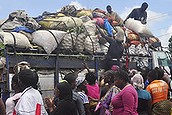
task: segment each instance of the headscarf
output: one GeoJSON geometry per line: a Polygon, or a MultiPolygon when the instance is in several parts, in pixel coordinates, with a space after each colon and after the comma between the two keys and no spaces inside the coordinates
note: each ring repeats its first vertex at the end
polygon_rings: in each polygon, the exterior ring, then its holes
{"type": "Polygon", "coordinates": [[[111,70],[117,71],[119,68],[119,66],[117,65],[113,65],[111,68],[111,70]]]}
{"type": "Polygon", "coordinates": [[[136,89],[143,89],[144,87],[144,81],[142,75],[138,74],[135,74],[131,79],[131,81],[133,85],[135,88],[136,89]]]}

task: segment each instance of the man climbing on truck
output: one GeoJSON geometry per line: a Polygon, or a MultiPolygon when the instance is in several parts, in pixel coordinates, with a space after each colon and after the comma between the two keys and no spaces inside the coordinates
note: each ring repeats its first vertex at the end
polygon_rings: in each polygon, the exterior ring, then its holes
{"type": "Polygon", "coordinates": [[[142,24],[146,24],[147,22],[147,14],[146,9],[148,8],[148,4],[145,2],[143,3],[142,4],[140,8],[136,8],[132,10],[132,11],[127,17],[125,21],[130,18],[134,18],[134,20],[139,20],[142,24]]]}

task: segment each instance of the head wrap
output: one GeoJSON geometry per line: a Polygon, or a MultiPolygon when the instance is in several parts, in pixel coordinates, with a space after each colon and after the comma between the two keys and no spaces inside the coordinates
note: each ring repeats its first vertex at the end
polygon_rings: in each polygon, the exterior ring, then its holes
{"type": "Polygon", "coordinates": [[[113,65],[111,68],[111,70],[117,71],[119,68],[119,66],[117,65],[113,65]]]}
{"type": "Polygon", "coordinates": [[[131,79],[133,86],[137,89],[143,89],[144,87],[144,83],[142,75],[138,74],[135,74],[131,79]]]}
{"type": "Polygon", "coordinates": [[[29,63],[25,61],[20,61],[22,62],[17,63],[14,67],[13,69],[15,73],[19,73],[21,70],[26,69],[30,69],[31,68],[29,63]]]}

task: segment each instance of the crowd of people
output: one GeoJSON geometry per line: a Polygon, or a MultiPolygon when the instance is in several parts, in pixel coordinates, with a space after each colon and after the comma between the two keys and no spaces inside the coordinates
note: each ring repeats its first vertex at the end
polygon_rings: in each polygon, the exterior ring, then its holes
{"type": "Polygon", "coordinates": [[[145,73],[143,71],[139,71],[135,69],[127,70],[122,68],[117,65],[113,65],[110,70],[103,71],[98,79],[94,71],[90,71],[86,63],[84,63],[84,67],[89,71],[83,76],[78,77],[78,72],[71,72],[65,75],[63,79],[55,86],[53,98],[47,97],[43,97],[38,89],[37,85],[39,80],[38,74],[30,68],[23,68],[17,73],[13,76],[11,84],[15,94],[7,99],[5,104],[1,99],[0,102],[0,114],[3,115],[170,115],[172,111],[172,103],[170,99],[171,85],[171,79],[167,73],[161,68],[157,67],[145,73]]]}
{"type": "MultiPolygon", "coordinates": [[[[89,69],[86,63],[84,63],[84,68],[87,69],[87,73],[83,77],[78,77],[78,72],[69,73],[64,76],[63,80],[56,84],[54,90],[54,94],[53,98],[47,97],[43,98],[40,91],[38,90],[38,86],[39,77],[36,71],[33,71],[28,63],[19,63],[14,70],[17,70],[12,78],[12,82],[11,86],[14,91],[14,95],[8,98],[5,103],[0,98],[0,115],[168,115],[172,114],[172,102],[170,99],[170,93],[172,89],[172,83],[170,78],[161,67],[157,67],[150,70],[146,72],[133,69],[130,70],[122,68],[119,61],[123,54],[122,41],[113,38],[110,33],[107,36],[102,32],[100,27],[97,27],[102,37],[103,37],[110,43],[109,49],[105,58],[105,65],[104,70],[99,76],[101,77],[96,76],[95,72],[89,69]],[[114,49],[118,51],[119,52],[114,52],[114,49]]],[[[143,3],[141,7],[133,10],[128,16],[125,21],[130,18],[141,21],[142,24],[146,24],[147,14],[145,10],[147,9],[148,5],[147,3],[143,3]]],[[[118,26],[123,26],[123,22],[121,18],[113,11],[110,5],[106,7],[107,9],[107,14],[113,16],[116,20],[118,26]]],[[[112,21],[111,24],[115,24],[112,21]]]]}

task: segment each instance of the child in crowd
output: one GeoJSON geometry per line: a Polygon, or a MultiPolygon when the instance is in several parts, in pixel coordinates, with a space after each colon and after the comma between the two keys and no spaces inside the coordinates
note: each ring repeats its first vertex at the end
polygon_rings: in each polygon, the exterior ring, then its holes
{"type": "Polygon", "coordinates": [[[92,113],[92,115],[96,114],[98,114],[94,112],[94,110],[96,106],[97,105],[99,100],[100,100],[100,88],[97,82],[96,76],[94,72],[88,72],[86,75],[86,80],[87,82],[86,87],[87,91],[87,95],[89,99],[90,105],[90,109],[92,113]]]}
{"type": "Polygon", "coordinates": [[[89,100],[87,94],[86,96],[87,91],[86,86],[85,77],[81,76],[83,77],[79,77],[76,79],[76,83],[77,89],[76,90],[79,94],[83,102],[84,107],[85,109],[86,115],[91,115],[90,109],[89,106],[89,100]]]}

